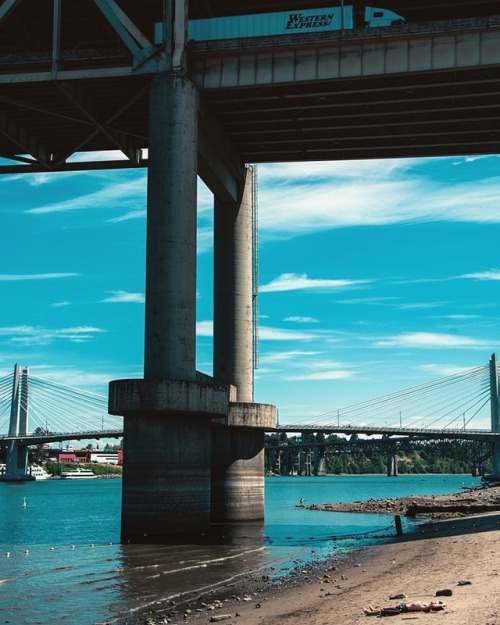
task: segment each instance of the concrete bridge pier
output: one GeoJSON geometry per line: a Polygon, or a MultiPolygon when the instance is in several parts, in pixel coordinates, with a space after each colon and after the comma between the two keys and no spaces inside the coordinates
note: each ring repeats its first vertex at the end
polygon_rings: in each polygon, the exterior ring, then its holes
{"type": "Polygon", "coordinates": [[[181,75],[166,73],[156,75],[150,94],[149,160],[147,204],[146,297],[144,375],[143,380],[120,380],[111,382],[109,392],[109,412],[124,416],[124,455],[122,509],[122,540],[161,542],[199,535],[208,529],[210,519],[210,478],[211,418],[227,416],[229,407],[229,389],[197,374],[195,366],[196,336],[196,277],[198,117],[198,93],[193,83],[181,75]]]}
{"type": "Polygon", "coordinates": [[[213,522],[260,520],[264,518],[264,429],[275,426],[276,416],[275,407],[253,403],[254,331],[254,237],[253,177],[251,170],[247,169],[244,183],[239,193],[239,201],[229,203],[215,199],[214,252],[214,379],[219,383],[231,385],[232,393],[230,408],[226,420],[214,426],[212,434],[211,516],[213,522]]]}
{"type": "Polygon", "coordinates": [[[326,464],[325,451],[324,447],[314,446],[314,475],[317,476],[326,475],[326,464]]]}
{"type": "Polygon", "coordinates": [[[398,475],[397,460],[397,456],[395,452],[391,453],[387,453],[387,476],[390,477],[395,477],[398,475]]]}
{"type": "Polygon", "coordinates": [[[264,429],[275,424],[274,407],[252,404],[253,380],[252,253],[251,186],[244,185],[240,202],[216,208],[216,213],[223,213],[216,250],[215,283],[214,377],[210,378],[196,371],[196,272],[198,129],[198,93],[193,83],[179,73],[157,74],[150,92],[150,108],[146,272],[146,298],[144,380],[114,380],[109,387],[109,412],[124,416],[124,458],[122,496],[122,540],[153,542],[195,540],[208,530],[211,521],[262,519],[264,510],[264,429]]]}

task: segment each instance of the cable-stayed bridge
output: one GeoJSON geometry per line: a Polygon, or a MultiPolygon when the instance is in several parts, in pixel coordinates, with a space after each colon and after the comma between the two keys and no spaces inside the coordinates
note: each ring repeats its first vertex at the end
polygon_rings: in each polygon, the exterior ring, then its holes
{"type": "Polygon", "coordinates": [[[496,441],[500,436],[493,426],[493,416],[498,410],[495,399],[498,386],[498,375],[495,371],[495,358],[490,363],[456,373],[456,374],[332,411],[326,412],[301,422],[278,425],[276,430],[287,432],[314,432],[350,434],[357,433],[372,435],[400,436],[404,434],[415,437],[443,439],[441,438],[496,441]]]}
{"type": "Polygon", "coordinates": [[[92,440],[106,438],[117,438],[123,436],[123,418],[108,414],[106,396],[75,388],[30,374],[28,367],[22,368],[17,364],[12,374],[0,378],[0,446],[7,447],[7,452],[5,468],[0,472],[0,479],[9,480],[17,480],[30,479],[28,463],[28,447],[60,441],[79,440],[92,440]]]}
{"type": "MultiPolygon", "coordinates": [[[[322,414],[299,422],[277,425],[274,431],[287,433],[296,432],[354,434],[383,437],[407,437],[415,439],[457,439],[481,441],[492,444],[494,458],[500,458],[499,374],[497,356],[493,354],[489,363],[423,384],[322,414]]],[[[0,378],[0,445],[8,448],[6,473],[21,479],[28,474],[27,451],[29,446],[59,441],[116,438],[123,436],[123,418],[108,414],[108,397],[72,387],[30,374],[29,369],[16,366],[13,373],[0,378]]]]}

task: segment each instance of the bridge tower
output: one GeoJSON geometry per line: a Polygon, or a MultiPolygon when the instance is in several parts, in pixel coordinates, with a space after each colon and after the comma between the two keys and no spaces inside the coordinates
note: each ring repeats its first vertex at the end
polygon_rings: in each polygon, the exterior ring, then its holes
{"type": "Polygon", "coordinates": [[[221,136],[213,133],[213,124],[201,123],[204,113],[197,88],[185,68],[188,0],[168,0],[162,28],[167,64],[156,74],[149,92],[149,163],[148,167],[144,379],[111,381],[109,391],[109,413],[124,416],[124,454],[121,528],[122,540],[149,542],[175,542],[205,535],[212,521],[241,521],[263,519],[264,507],[264,431],[275,424],[275,407],[253,403],[252,235],[251,176],[242,172],[236,156],[232,162],[220,154],[221,136]],[[201,160],[211,172],[215,198],[214,273],[214,366],[212,378],[196,370],[196,327],[197,169],[201,160]],[[222,177],[213,172],[226,172],[222,177]]]}
{"type": "MultiPolygon", "coordinates": [[[[23,437],[28,435],[28,410],[29,396],[28,391],[29,371],[28,367],[22,368],[17,363],[14,368],[13,385],[9,428],[8,437],[23,437]]],[[[28,481],[36,479],[28,474],[28,446],[15,440],[11,440],[8,447],[5,472],[0,475],[0,481],[28,481]]]]}
{"type": "MultiPolygon", "coordinates": [[[[493,353],[490,359],[490,391],[491,413],[491,430],[496,433],[500,432],[500,412],[499,389],[499,373],[498,358],[496,353],[493,353]]],[[[493,442],[493,463],[492,474],[486,477],[492,478],[496,480],[500,479],[500,442],[493,442]]]]}

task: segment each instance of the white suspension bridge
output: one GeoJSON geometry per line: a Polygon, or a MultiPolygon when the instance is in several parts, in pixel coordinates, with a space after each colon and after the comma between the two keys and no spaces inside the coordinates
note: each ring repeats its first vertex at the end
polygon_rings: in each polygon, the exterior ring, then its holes
{"type": "MultiPolygon", "coordinates": [[[[275,430],[285,432],[314,432],[387,436],[403,436],[434,439],[458,439],[475,440],[492,443],[494,475],[500,475],[500,441],[499,374],[497,355],[493,354],[488,363],[456,374],[374,399],[331,411],[291,424],[279,424],[275,430]]],[[[60,441],[117,438],[123,437],[123,418],[108,413],[108,400],[106,396],[68,386],[31,374],[28,368],[16,365],[13,373],[0,378],[0,447],[7,448],[5,472],[0,479],[28,479],[27,453],[30,446],[60,441]]]]}

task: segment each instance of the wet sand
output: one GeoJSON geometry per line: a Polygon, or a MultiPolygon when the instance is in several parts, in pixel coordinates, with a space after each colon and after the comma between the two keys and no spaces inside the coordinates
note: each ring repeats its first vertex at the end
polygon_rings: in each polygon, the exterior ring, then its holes
{"type": "MultiPolygon", "coordinates": [[[[429,623],[440,622],[447,625],[500,625],[500,511],[472,514],[461,511],[454,514],[449,511],[440,515],[422,517],[422,523],[414,533],[396,537],[385,544],[362,549],[348,561],[320,563],[278,582],[271,582],[262,577],[249,580],[244,588],[225,589],[202,601],[176,606],[158,606],[155,611],[129,622],[156,625],[167,623],[199,623],[203,625],[215,622],[237,625],[350,625],[367,624],[380,617],[363,615],[362,607],[370,605],[385,606],[404,601],[428,601],[440,599],[446,603],[445,611],[433,613],[405,613],[389,617],[393,623],[411,620],[429,623]],[[446,589],[448,596],[435,596],[446,589]],[[406,597],[391,600],[394,595],[406,597]]],[[[479,495],[495,505],[490,496],[500,497],[500,487],[479,495]]],[[[438,497],[435,505],[442,505],[445,500],[454,498],[438,497]]],[[[458,496],[467,499],[467,492],[458,496]]],[[[310,513],[329,514],[322,511],[310,513]]]]}

